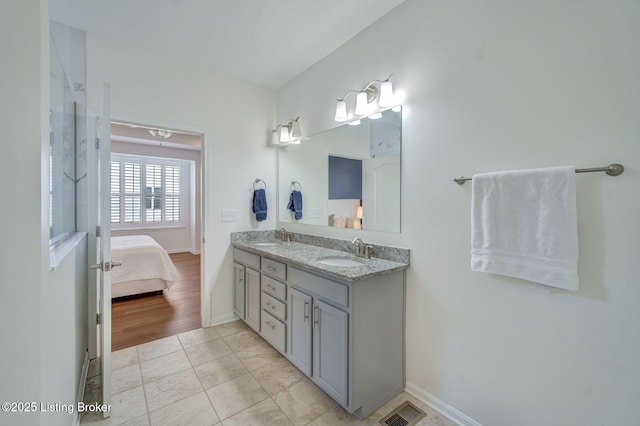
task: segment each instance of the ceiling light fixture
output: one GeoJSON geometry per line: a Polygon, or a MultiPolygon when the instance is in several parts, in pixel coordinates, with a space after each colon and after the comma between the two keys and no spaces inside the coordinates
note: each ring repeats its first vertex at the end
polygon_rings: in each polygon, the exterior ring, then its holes
{"type": "Polygon", "coordinates": [[[291,119],[286,123],[277,125],[275,129],[272,130],[272,145],[277,145],[293,143],[299,143],[302,138],[302,133],[299,120],[300,116],[295,119],[291,119]]]}
{"type": "Polygon", "coordinates": [[[172,132],[168,130],[156,129],[148,129],[149,133],[153,136],[158,136],[162,137],[167,138],[171,137],[173,133],[172,132]]]}
{"type": "Polygon", "coordinates": [[[352,90],[347,92],[342,98],[337,100],[336,106],[335,121],[340,122],[348,121],[349,117],[347,111],[346,99],[352,94],[356,93],[356,102],[354,111],[354,115],[359,116],[366,116],[378,112],[379,108],[386,108],[393,105],[394,101],[392,83],[390,80],[392,74],[385,80],[373,80],[366,85],[362,90],[358,91],[352,90]],[[374,105],[372,105],[377,98],[378,102],[378,108],[374,105]],[[380,89],[374,84],[379,83],[380,89]]]}

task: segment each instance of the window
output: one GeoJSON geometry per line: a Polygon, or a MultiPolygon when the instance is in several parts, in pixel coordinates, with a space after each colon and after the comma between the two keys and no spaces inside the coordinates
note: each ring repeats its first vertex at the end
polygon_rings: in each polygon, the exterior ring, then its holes
{"type": "Polygon", "coordinates": [[[186,172],[188,165],[187,161],[181,160],[118,154],[111,154],[111,196],[110,219],[115,228],[165,227],[182,226],[185,214],[184,209],[186,202],[184,198],[189,192],[185,187],[188,181],[186,172]]]}

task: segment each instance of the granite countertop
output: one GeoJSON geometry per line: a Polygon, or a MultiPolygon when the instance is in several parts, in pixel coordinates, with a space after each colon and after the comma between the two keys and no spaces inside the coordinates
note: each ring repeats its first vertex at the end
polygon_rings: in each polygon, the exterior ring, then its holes
{"type": "Polygon", "coordinates": [[[368,258],[360,257],[348,252],[297,242],[283,242],[273,239],[253,239],[249,240],[232,240],[233,247],[261,255],[312,271],[343,281],[352,282],[390,273],[408,268],[410,264],[377,258],[368,258]],[[328,258],[346,259],[361,263],[361,266],[339,266],[323,264],[317,261],[328,258]],[[264,245],[265,243],[272,244],[276,245],[264,245]]]}

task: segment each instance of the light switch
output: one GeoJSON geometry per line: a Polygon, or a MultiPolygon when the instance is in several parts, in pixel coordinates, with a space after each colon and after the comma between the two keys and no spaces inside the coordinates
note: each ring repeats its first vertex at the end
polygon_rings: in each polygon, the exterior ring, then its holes
{"type": "Polygon", "coordinates": [[[233,222],[237,221],[238,215],[238,214],[236,209],[223,209],[221,213],[221,221],[224,222],[233,222]]]}

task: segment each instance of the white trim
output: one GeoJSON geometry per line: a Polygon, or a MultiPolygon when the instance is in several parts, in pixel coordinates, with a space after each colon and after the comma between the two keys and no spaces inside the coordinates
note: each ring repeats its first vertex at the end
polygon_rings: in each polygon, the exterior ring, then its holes
{"type": "Polygon", "coordinates": [[[482,426],[480,423],[472,419],[453,407],[412,383],[407,381],[405,387],[405,391],[452,421],[461,426],[482,426]]]}
{"type": "Polygon", "coordinates": [[[124,142],[166,148],[180,149],[201,152],[201,146],[196,146],[188,145],[181,143],[175,143],[163,141],[149,140],[137,138],[121,136],[112,136],[112,141],[124,142]]]}
{"type": "Polygon", "coordinates": [[[237,320],[240,318],[239,317],[232,313],[212,318],[212,321],[211,326],[215,326],[227,323],[233,321],[237,320]]]}
{"type": "MultiPolygon", "coordinates": [[[[76,398],[76,408],[79,402],[84,402],[84,394],[87,380],[89,365],[90,364],[89,355],[88,351],[85,351],[85,354],[79,382],[78,387],[76,398]]],[[[76,414],[74,418],[73,425],[75,426],[79,426],[81,418],[82,413],[76,410],[76,414]]]]}

